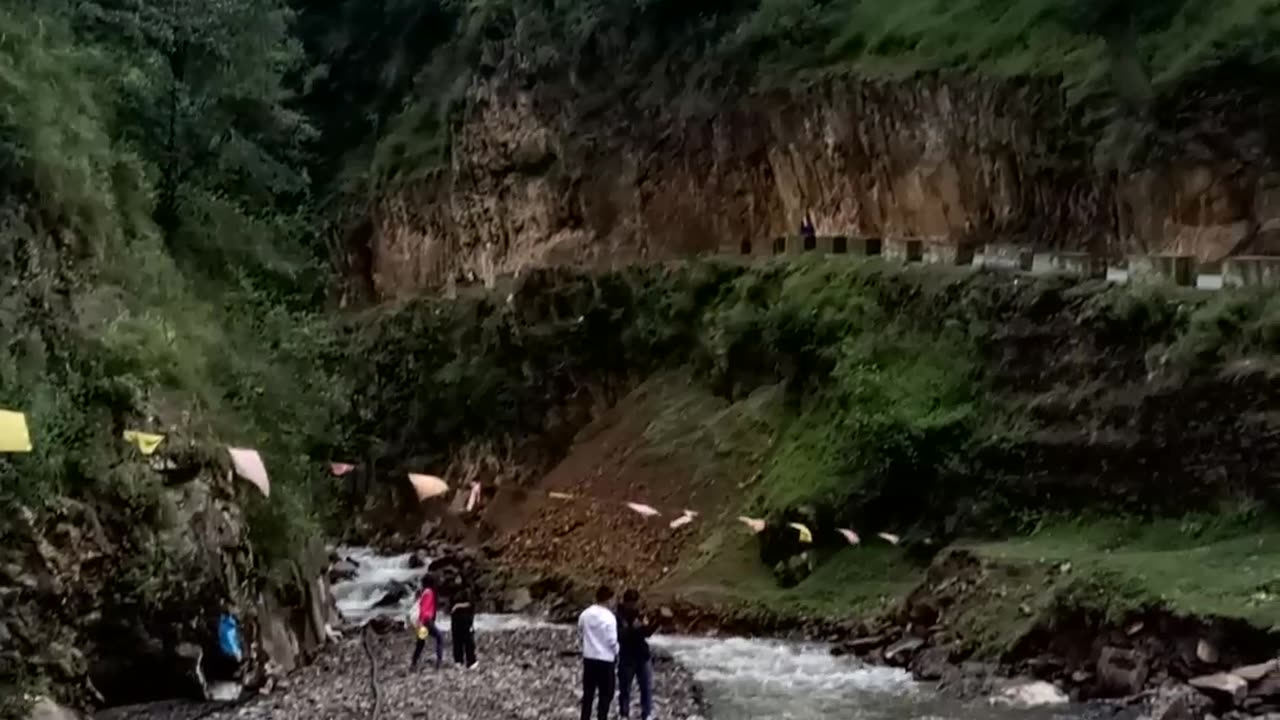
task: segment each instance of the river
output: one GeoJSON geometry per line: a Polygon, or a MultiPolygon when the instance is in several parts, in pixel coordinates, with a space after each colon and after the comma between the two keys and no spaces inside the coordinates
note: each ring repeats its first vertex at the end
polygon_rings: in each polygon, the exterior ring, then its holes
{"type": "MultiPolygon", "coordinates": [[[[854,658],[832,656],[827,646],[756,638],[656,636],[652,645],[670,654],[692,672],[704,689],[713,717],[719,720],[814,720],[836,718],[860,720],[1077,720],[1088,713],[1078,705],[1052,709],[1020,710],[993,706],[985,701],[963,703],[937,695],[928,684],[917,683],[903,670],[866,664],[854,658]]],[[[341,548],[338,553],[359,563],[357,577],[334,585],[339,610],[349,622],[359,623],[377,615],[407,619],[412,609],[412,594],[386,606],[377,605],[395,583],[417,584],[426,570],[409,568],[410,555],[379,557],[361,548],[341,548]]],[[[482,615],[477,620],[477,634],[548,624],[540,619],[507,615],[482,615]]],[[[442,630],[448,628],[447,618],[441,622],[442,630]]]]}

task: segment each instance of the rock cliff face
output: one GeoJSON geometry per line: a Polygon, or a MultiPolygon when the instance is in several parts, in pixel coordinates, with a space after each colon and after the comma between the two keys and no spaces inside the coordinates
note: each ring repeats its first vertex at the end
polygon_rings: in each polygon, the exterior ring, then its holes
{"type": "MultiPolygon", "coordinates": [[[[658,98],[571,77],[561,84],[507,68],[472,82],[446,171],[381,199],[349,243],[351,268],[380,297],[401,296],[454,281],[480,280],[535,265],[571,263],[597,267],[717,251],[733,252],[795,230],[808,212],[818,233],[1004,242],[1092,251],[1118,257],[1135,252],[1178,252],[1214,261],[1230,253],[1280,251],[1280,176],[1267,161],[1264,114],[1227,129],[1205,122],[1172,130],[1182,155],[1121,172],[1098,170],[1099,138],[1087,135],[1054,86],[959,77],[918,78],[881,82],[834,78],[794,89],[715,97],[685,89],[653,88],[658,98]]],[[[1208,100],[1196,112],[1219,112],[1208,100]]]]}
{"type": "Polygon", "coordinates": [[[40,513],[22,509],[12,526],[0,531],[0,678],[44,678],[59,697],[77,706],[119,705],[182,697],[200,697],[214,679],[212,668],[219,653],[215,630],[224,602],[231,602],[239,619],[246,656],[240,678],[249,685],[266,683],[274,673],[289,671],[326,641],[325,625],[338,623],[321,569],[324,563],[323,548],[315,548],[315,566],[302,571],[282,591],[262,586],[255,578],[255,560],[244,517],[227,479],[211,472],[178,470],[167,474],[173,484],[162,492],[146,524],[107,503],[60,499],[40,513]]]}

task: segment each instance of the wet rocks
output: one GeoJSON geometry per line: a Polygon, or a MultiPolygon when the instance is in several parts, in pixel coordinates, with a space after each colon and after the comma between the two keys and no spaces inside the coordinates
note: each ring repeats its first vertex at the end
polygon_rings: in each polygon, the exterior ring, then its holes
{"type": "Polygon", "coordinates": [[[907,665],[914,653],[925,645],[925,640],[917,637],[905,637],[886,648],[883,652],[883,660],[891,665],[902,666],[907,665]]]}
{"type": "Polygon", "coordinates": [[[908,667],[912,673],[918,680],[933,681],[941,680],[953,671],[952,657],[955,651],[954,646],[947,645],[927,648],[921,651],[913,657],[908,667]]]}
{"type": "Polygon", "coordinates": [[[1149,720],[1203,720],[1212,708],[1212,702],[1202,694],[1188,686],[1173,684],[1161,688],[1151,701],[1149,709],[1145,716],[1149,720]]]}
{"type": "Polygon", "coordinates": [[[1069,700],[1066,694],[1056,686],[1045,681],[1029,680],[1013,681],[997,692],[991,699],[991,703],[1020,708],[1029,708],[1050,706],[1066,704],[1069,700]]]}
{"type": "Polygon", "coordinates": [[[45,697],[40,697],[34,702],[26,720],[82,720],[82,715],[68,708],[62,706],[45,697]]]}
{"type": "Polygon", "coordinates": [[[1249,685],[1248,681],[1232,673],[1215,673],[1215,674],[1193,678],[1187,682],[1190,686],[1199,690],[1216,699],[1237,703],[1247,697],[1249,685]]]}
{"type": "Polygon", "coordinates": [[[328,572],[328,579],[331,584],[348,581],[354,579],[357,575],[359,571],[359,565],[355,561],[348,558],[343,558],[333,563],[328,572]]]}
{"type": "Polygon", "coordinates": [[[1100,651],[1095,670],[1097,687],[1103,694],[1115,696],[1133,695],[1141,691],[1146,684],[1149,673],[1149,659],[1137,650],[1106,646],[1100,651]]]}

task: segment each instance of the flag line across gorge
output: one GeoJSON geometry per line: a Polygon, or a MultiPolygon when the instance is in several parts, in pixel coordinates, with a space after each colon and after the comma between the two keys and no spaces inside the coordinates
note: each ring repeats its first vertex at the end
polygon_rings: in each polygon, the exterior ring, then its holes
{"type": "MultiPolygon", "coordinates": [[[[265,465],[258,450],[226,446],[232,465],[232,475],[239,476],[254,485],[266,499],[270,497],[270,484],[265,465]]],[[[32,443],[24,412],[0,409],[0,453],[25,453],[32,451],[32,443]]],[[[613,501],[556,491],[545,491],[548,498],[564,501],[580,500],[602,505],[621,505],[647,519],[663,516],[663,511],[644,503],[629,501],[613,501]]],[[[420,502],[445,495],[451,490],[448,483],[438,476],[407,472],[407,477],[420,502]]],[[[127,429],[122,437],[146,456],[154,454],[166,435],[127,429]]],[[[693,523],[700,513],[686,508],[672,514],[677,516],[667,524],[673,530],[693,523]]],[[[481,487],[480,482],[471,482],[464,509],[470,513],[479,506],[481,487]]],[[[755,535],[763,532],[768,525],[765,519],[740,516],[736,519],[755,535]]],[[[787,526],[796,530],[800,543],[813,544],[813,532],[804,523],[788,522],[787,526]]],[[[356,464],[334,461],[329,463],[330,474],[342,478],[356,469],[356,464]]],[[[861,544],[860,536],[852,529],[837,528],[836,532],[851,545],[861,544]]],[[[881,531],[877,536],[895,546],[901,541],[898,535],[881,531]]]]}

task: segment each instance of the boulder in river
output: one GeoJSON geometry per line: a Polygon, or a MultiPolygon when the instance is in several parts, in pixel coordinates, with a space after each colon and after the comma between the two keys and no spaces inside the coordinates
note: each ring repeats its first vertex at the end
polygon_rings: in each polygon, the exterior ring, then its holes
{"type": "Polygon", "coordinates": [[[995,694],[991,699],[992,703],[1018,708],[1029,708],[1051,706],[1066,704],[1070,700],[1063,691],[1051,683],[1043,681],[1013,681],[995,694]]]}
{"type": "Polygon", "coordinates": [[[359,567],[357,563],[349,559],[341,559],[331,565],[328,574],[329,583],[335,583],[349,581],[355,578],[359,571],[359,567]]]}
{"type": "Polygon", "coordinates": [[[955,669],[951,662],[955,647],[948,645],[926,648],[917,654],[911,661],[909,667],[914,676],[918,679],[926,681],[934,681],[939,680],[955,669]]]}
{"type": "Polygon", "coordinates": [[[60,705],[45,697],[40,697],[35,700],[27,717],[28,720],[82,720],[83,716],[76,712],[60,705]]]}
{"type": "Polygon", "coordinates": [[[903,638],[886,648],[883,652],[883,657],[886,662],[895,665],[905,665],[909,663],[915,652],[925,645],[925,639],[907,636],[903,638]]]}
{"type": "Polygon", "coordinates": [[[1257,683],[1270,675],[1274,675],[1280,672],[1280,661],[1275,660],[1271,660],[1266,662],[1236,668],[1231,671],[1232,674],[1240,677],[1250,683],[1257,683]]]}
{"type": "Polygon", "coordinates": [[[1200,676],[1189,680],[1189,685],[1216,699],[1234,703],[1238,703],[1245,698],[1248,693],[1249,685],[1245,679],[1231,673],[1218,673],[1210,675],[1200,676]]]}

